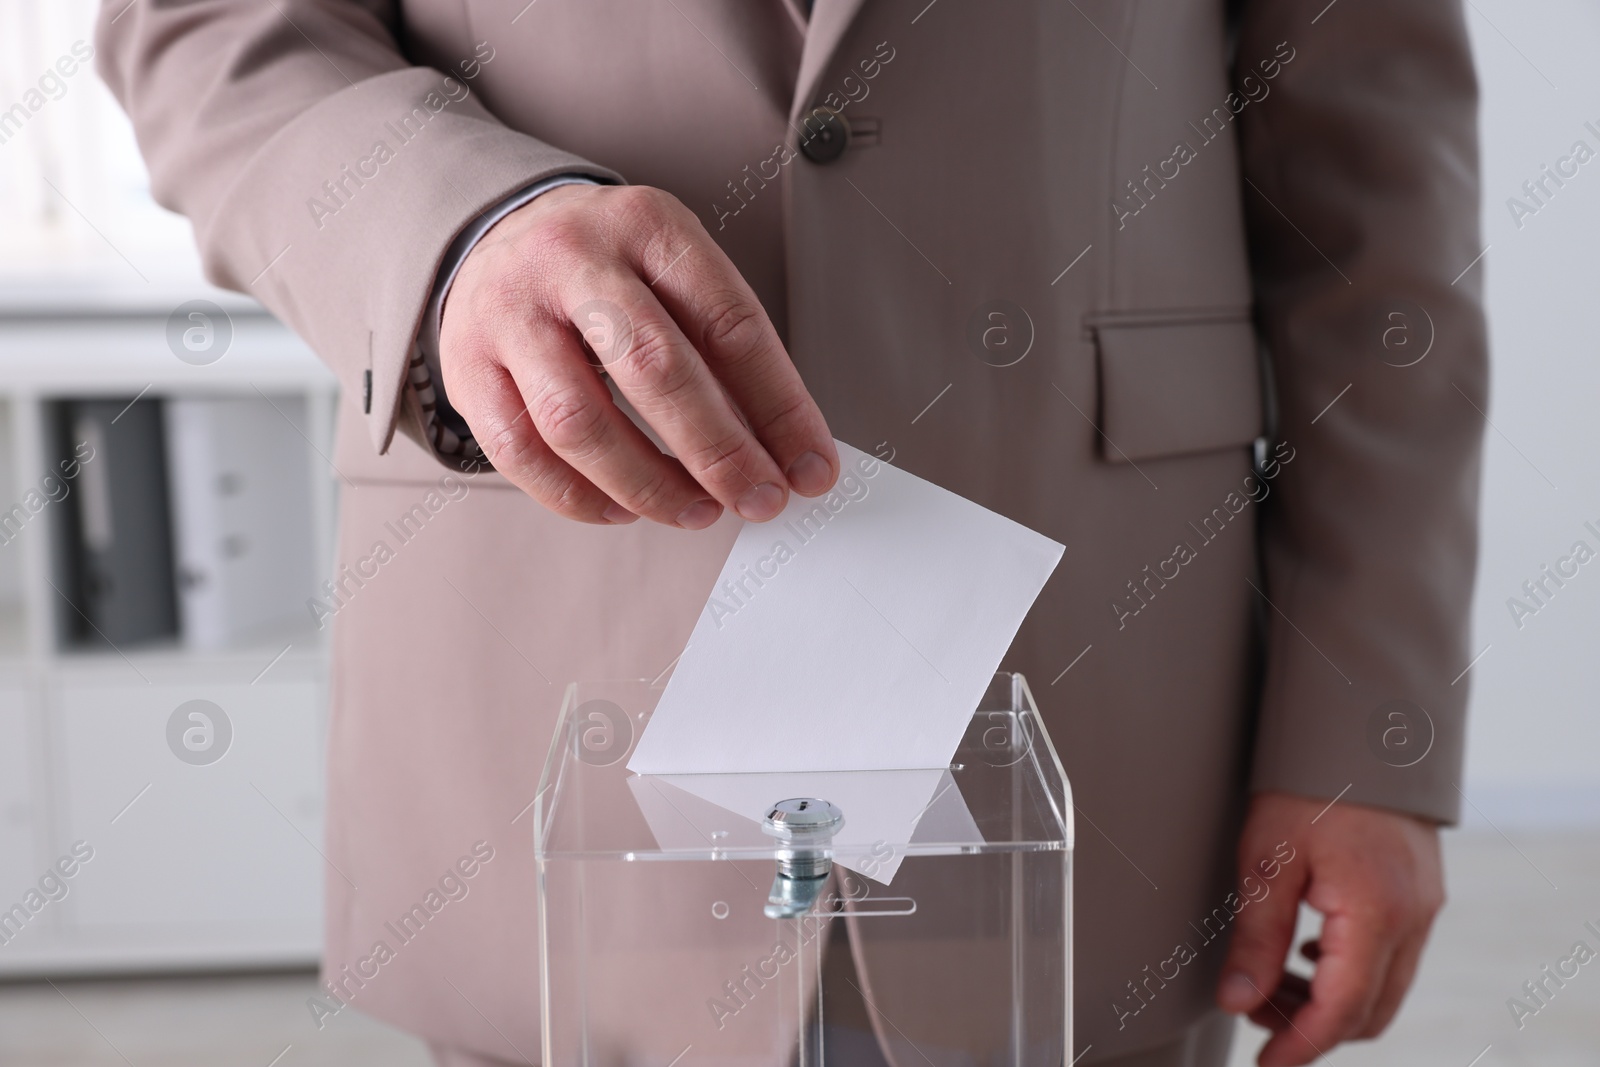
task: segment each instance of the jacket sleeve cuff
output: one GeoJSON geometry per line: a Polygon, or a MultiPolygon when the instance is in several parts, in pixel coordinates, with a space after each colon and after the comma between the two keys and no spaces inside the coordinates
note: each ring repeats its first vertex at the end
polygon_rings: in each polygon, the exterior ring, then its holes
{"type": "Polygon", "coordinates": [[[621,174],[504,126],[470,95],[443,96],[444,75],[424,68],[409,68],[369,78],[313,104],[265,140],[212,208],[195,221],[212,280],[252,294],[299,333],[335,370],[349,396],[371,395],[365,416],[374,450],[386,453],[397,425],[419,439],[414,419],[402,417],[419,327],[446,249],[472,219],[532,182],[574,173],[620,184],[621,174]]]}
{"type": "Polygon", "coordinates": [[[585,174],[569,173],[546,178],[526,186],[481,212],[460,231],[446,250],[438,268],[429,300],[425,307],[410,365],[409,386],[415,392],[422,435],[435,453],[452,462],[478,459],[482,455],[464,418],[449,403],[443,380],[439,338],[443,307],[455,279],[468,255],[494,226],[512,212],[552,189],[571,184],[603,184],[600,180],[585,174]]]}

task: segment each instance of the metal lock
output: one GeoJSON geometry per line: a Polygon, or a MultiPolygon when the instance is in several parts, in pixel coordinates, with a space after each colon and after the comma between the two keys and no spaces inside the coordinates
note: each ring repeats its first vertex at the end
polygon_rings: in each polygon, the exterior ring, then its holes
{"type": "Polygon", "coordinates": [[[777,870],[764,913],[768,918],[783,919],[799,917],[813,908],[832,870],[832,860],[829,854],[833,835],[844,823],[843,811],[827,801],[814,798],[793,798],[777,802],[766,812],[763,831],[778,838],[784,843],[777,853],[777,870]]]}

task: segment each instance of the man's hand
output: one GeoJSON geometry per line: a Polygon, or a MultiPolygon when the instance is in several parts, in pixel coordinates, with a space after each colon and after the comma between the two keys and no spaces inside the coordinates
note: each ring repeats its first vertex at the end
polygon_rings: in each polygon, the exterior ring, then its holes
{"type": "Polygon", "coordinates": [[[649,187],[568,185],[545,193],[497,223],[471,250],[450,290],[441,324],[441,361],[446,392],[496,469],[548,509],[582,522],[622,524],[640,516],[688,529],[705,528],[728,506],[750,521],[764,521],[780,513],[790,491],[819,496],[835,483],[839,461],[830,433],[751,288],[690,211],[669,194],[649,187]],[[666,455],[618,408],[598,371],[602,368],[672,453],[666,455]]]}
{"type": "Polygon", "coordinates": [[[1258,885],[1278,843],[1287,841],[1295,852],[1269,884],[1270,893],[1240,910],[1218,994],[1219,1005],[1275,1032],[1258,1056],[1261,1067],[1297,1067],[1311,1062],[1341,1041],[1378,1036],[1393,1018],[1413,978],[1429,929],[1444,899],[1438,832],[1433,822],[1346,802],[1333,804],[1274,792],[1254,797],[1239,846],[1240,871],[1258,885]],[[1325,916],[1319,939],[1306,945],[1302,953],[1317,965],[1310,983],[1284,970],[1301,898],[1325,916]]]}

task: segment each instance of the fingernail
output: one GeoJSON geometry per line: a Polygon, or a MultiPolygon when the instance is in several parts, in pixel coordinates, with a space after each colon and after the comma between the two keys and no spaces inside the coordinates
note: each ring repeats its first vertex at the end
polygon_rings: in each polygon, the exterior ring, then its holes
{"type": "Polygon", "coordinates": [[[754,522],[764,522],[774,517],[781,511],[784,501],[783,490],[773,483],[763,483],[746,491],[736,503],[736,509],[742,518],[754,522]]]}
{"type": "Polygon", "coordinates": [[[613,501],[603,512],[602,516],[607,522],[617,525],[625,525],[635,521],[640,517],[613,501]]]}
{"type": "Polygon", "coordinates": [[[687,507],[677,518],[677,525],[685,529],[694,530],[702,529],[712,524],[720,515],[720,505],[709,499],[702,499],[687,507]]]}
{"type": "Polygon", "coordinates": [[[795,460],[787,470],[786,476],[792,488],[803,495],[814,495],[823,492],[829,485],[833,476],[830,466],[822,456],[812,451],[807,451],[795,460]]]}
{"type": "Polygon", "coordinates": [[[1250,979],[1243,972],[1234,972],[1224,978],[1219,987],[1219,1004],[1227,1012],[1238,1014],[1243,1013],[1253,1008],[1258,1004],[1260,997],[1250,979]]]}

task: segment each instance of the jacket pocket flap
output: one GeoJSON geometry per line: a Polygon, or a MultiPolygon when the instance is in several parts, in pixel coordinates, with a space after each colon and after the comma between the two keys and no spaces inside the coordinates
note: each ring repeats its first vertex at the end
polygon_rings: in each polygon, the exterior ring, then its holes
{"type": "Polygon", "coordinates": [[[1154,320],[1095,323],[1099,367],[1102,449],[1106,460],[1124,461],[1213,450],[1249,443],[1261,435],[1264,427],[1261,377],[1253,325],[1244,317],[1201,321],[1154,320]]]}

